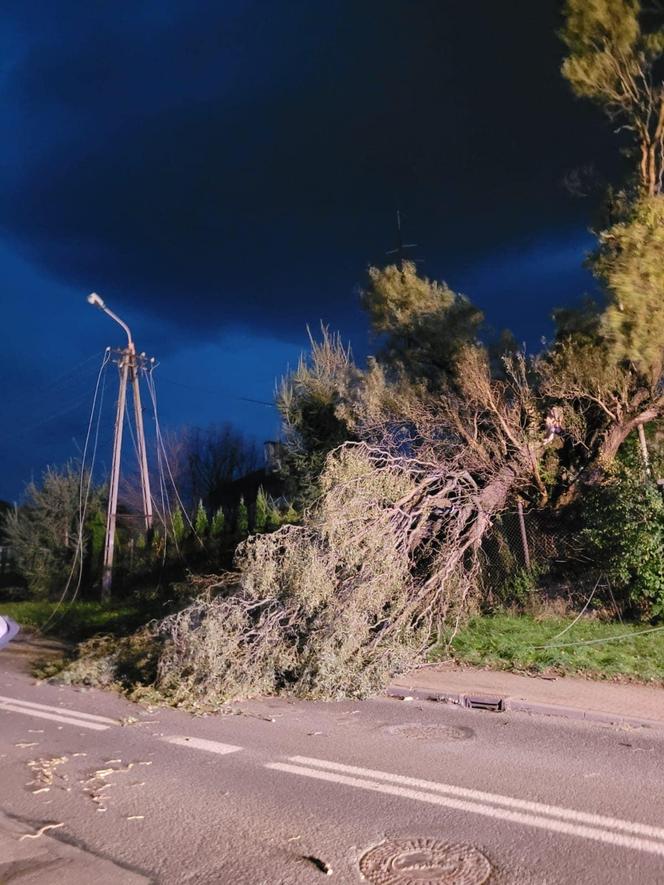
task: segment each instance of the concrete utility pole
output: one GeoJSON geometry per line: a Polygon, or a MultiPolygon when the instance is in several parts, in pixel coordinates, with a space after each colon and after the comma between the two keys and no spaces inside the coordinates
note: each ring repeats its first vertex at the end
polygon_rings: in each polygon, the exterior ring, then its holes
{"type": "Polygon", "coordinates": [[[107,516],[102,581],[102,601],[110,600],[112,580],[118,493],[119,487],[122,441],[128,382],[132,385],[138,456],[145,530],[149,531],[152,527],[153,515],[145,438],[140,396],[140,370],[145,360],[145,354],[137,354],[129,327],[105,305],[104,301],[95,293],[91,293],[87,299],[90,304],[99,308],[121,326],[125,332],[128,340],[127,347],[118,351],[118,364],[120,372],[120,380],[116,414],[113,450],[107,516]]]}

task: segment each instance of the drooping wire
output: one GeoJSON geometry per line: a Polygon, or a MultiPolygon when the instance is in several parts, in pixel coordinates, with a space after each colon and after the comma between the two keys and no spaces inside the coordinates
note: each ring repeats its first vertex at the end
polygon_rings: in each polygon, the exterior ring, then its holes
{"type": "MultiPolygon", "coordinates": [[[[99,355],[98,351],[96,351],[85,358],[77,364],[49,381],[42,389],[40,393],[50,390],[58,386],[73,375],[80,376],[83,367],[94,360],[98,359],[99,355]]],[[[91,373],[92,367],[84,370],[85,374],[91,373]]]]}
{"type": "Polygon", "coordinates": [[[87,399],[89,394],[83,394],[61,409],[35,422],[13,429],[11,433],[8,433],[0,437],[0,443],[6,442],[16,437],[32,431],[44,425],[80,408],[87,399]]]}
{"type": "Polygon", "coordinates": [[[167,557],[167,549],[169,534],[172,535],[176,552],[180,554],[177,538],[172,530],[173,520],[173,515],[167,490],[162,458],[160,449],[155,437],[160,496],[162,504],[164,535],[164,546],[162,558],[162,570],[165,565],[167,557]],[[168,524],[166,519],[168,512],[168,524]],[[168,530],[170,525],[171,531],[168,530]]]}
{"type": "Polygon", "coordinates": [[[153,364],[146,373],[146,381],[152,404],[155,423],[155,431],[158,448],[161,450],[171,484],[175,495],[182,512],[194,536],[202,547],[206,546],[196,531],[195,527],[183,503],[175,482],[164,443],[158,416],[156,389],[153,376],[155,366],[153,364]]]}
{"type": "Polygon", "coordinates": [[[84,559],[83,552],[83,540],[84,526],[96,459],[105,387],[106,375],[105,370],[110,360],[111,350],[106,348],[97,376],[82,456],[79,480],[79,516],[76,546],[69,574],[63,591],[50,616],[44,624],[42,630],[50,623],[64,602],[78,564],[78,580],[70,604],[74,602],[79,592],[82,580],[84,559]],[[95,413],[98,414],[94,436],[93,450],[84,493],[87,454],[94,421],[95,413]],[[97,410],[97,402],[99,396],[99,407],[97,410]]]}
{"type": "MultiPolygon", "coordinates": [[[[164,531],[162,557],[162,574],[167,560],[169,538],[172,538],[176,552],[180,556],[182,555],[179,546],[177,538],[173,529],[173,514],[167,489],[166,479],[163,464],[162,454],[155,435],[155,448],[157,468],[157,473],[159,484],[159,491],[162,513],[161,518],[164,531]]],[[[159,511],[153,496],[154,507],[157,512],[159,511]]],[[[150,394],[148,382],[146,374],[146,383],[150,394]]],[[[152,400],[151,393],[149,398],[152,400]]]]}
{"type": "MultiPolygon", "coordinates": [[[[172,539],[177,553],[181,558],[182,554],[173,524],[173,513],[170,502],[170,496],[167,486],[166,473],[163,468],[165,463],[181,513],[191,526],[191,521],[179,494],[168,459],[166,449],[161,432],[158,415],[156,389],[151,373],[154,366],[146,375],[146,382],[153,407],[155,423],[155,437],[158,463],[160,474],[160,480],[167,505],[172,539]]],[[[164,549],[164,559],[166,554],[164,549]]]]}
{"type": "Polygon", "coordinates": [[[638,631],[588,640],[579,640],[571,642],[550,644],[534,646],[532,648],[540,650],[554,648],[564,648],[577,646],[592,645],[632,638],[664,630],[664,626],[658,626],[638,631]]]}
{"type": "Polygon", "coordinates": [[[78,380],[97,371],[96,367],[87,365],[93,360],[99,361],[99,352],[98,350],[70,368],[50,379],[43,385],[21,392],[20,397],[17,392],[13,397],[3,398],[5,402],[15,402],[20,401],[21,405],[36,399],[41,400],[47,392],[50,396],[60,388],[70,388],[72,383],[70,379],[74,376],[78,380]]]}
{"type": "MultiPolygon", "coordinates": [[[[177,537],[173,529],[173,515],[164,468],[164,460],[156,428],[158,419],[155,419],[155,446],[160,495],[163,515],[162,522],[164,529],[164,545],[162,559],[162,567],[166,564],[169,535],[172,539],[177,555],[182,556],[177,537]]],[[[147,372],[145,372],[146,385],[153,407],[153,412],[156,412],[156,390],[151,385],[147,372]]]]}
{"type": "Polygon", "coordinates": [[[227,389],[221,388],[210,388],[193,385],[167,378],[161,377],[161,381],[173,385],[183,388],[206,393],[224,396],[236,400],[272,408],[276,408],[275,402],[239,395],[227,389]]]}
{"type": "Polygon", "coordinates": [[[571,629],[581,619],[588,607],[600,583],[602,575],[599,576],[584,606],[574,620],[561,631],[550,639],[549,642],[553,642],[561,637],[571,629]]]}

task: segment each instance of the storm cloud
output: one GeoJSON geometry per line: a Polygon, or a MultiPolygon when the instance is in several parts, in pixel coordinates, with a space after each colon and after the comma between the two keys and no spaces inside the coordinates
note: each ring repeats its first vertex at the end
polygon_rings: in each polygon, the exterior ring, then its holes
{"type": "Polygon", "coordinates": [[[235,420],[260,439],[277,432],[271,410],[231,407],[245,397],[270,400],[276,378],[306,343],[306,325],[328,322],[364,352],[367,329],[357,298],[368,264],[386,262],[385,252],[396,245],[395,211],[402,209],[406,239],[415,241],[423,272],[446,281],[475,299],[495,328],[509,326],[532,346],[545,333],[552,307],[579,297],[590,282],[581,265],[596,200],[573,200],[561,183],[573,168],[591,166],[600,181],[620,172],[617,150],[599,113],[572,98],[559,73],[558,4],[555,0],[459,3],[436,0],[226,0],[222,3],[163,0],[126,4],[8,0],[0,24],[0,249],[5,305],[0,371],[12,394],[0,406],[0,420],[27,435],[0,440],[6,469],[0,494],[13,494],[29,468],[66,456],[85,425],[85,410],[56,417],[72,391],[65,384],[46,434],[30,433],[44,381],[113,340],[108,326],[84,304],[84,295],[95,289],[134,324],[142,346],[162,358],[163,370],[185,385],[222,391],[218,397],[165,396],[164,411],[171,423],[235,420]]]}

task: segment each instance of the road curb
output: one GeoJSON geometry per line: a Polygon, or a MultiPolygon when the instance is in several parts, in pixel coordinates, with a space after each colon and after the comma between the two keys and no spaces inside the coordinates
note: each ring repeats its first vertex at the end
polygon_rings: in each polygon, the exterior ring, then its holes
{"type": "Polygon", "coordinates": [[[386,696],[403,700],[408,698],[452,705],[468,709],[491,709],[495,712],[517,712],[591,722],[596,724],[625,726],[635,728],[664,728],[664,721],[628,716],[622,714],[587,710],[568,706],[533,702],[505,695],[489,695],[485,692],[470,693],[466,692],[462,693],[442,690],[438,691],[392,687],[386,690],[386,696]]]}

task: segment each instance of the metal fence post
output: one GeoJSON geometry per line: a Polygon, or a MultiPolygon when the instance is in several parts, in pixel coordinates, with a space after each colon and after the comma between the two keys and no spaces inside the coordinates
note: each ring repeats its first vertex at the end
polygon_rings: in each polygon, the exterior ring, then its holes
{"type": "Polygon", "coordinates": [[[531,566],[529,549],[522,503],[519,499],[517,505],[518,515],[524,561],[526,570],[530,571],[531,566]]]}

